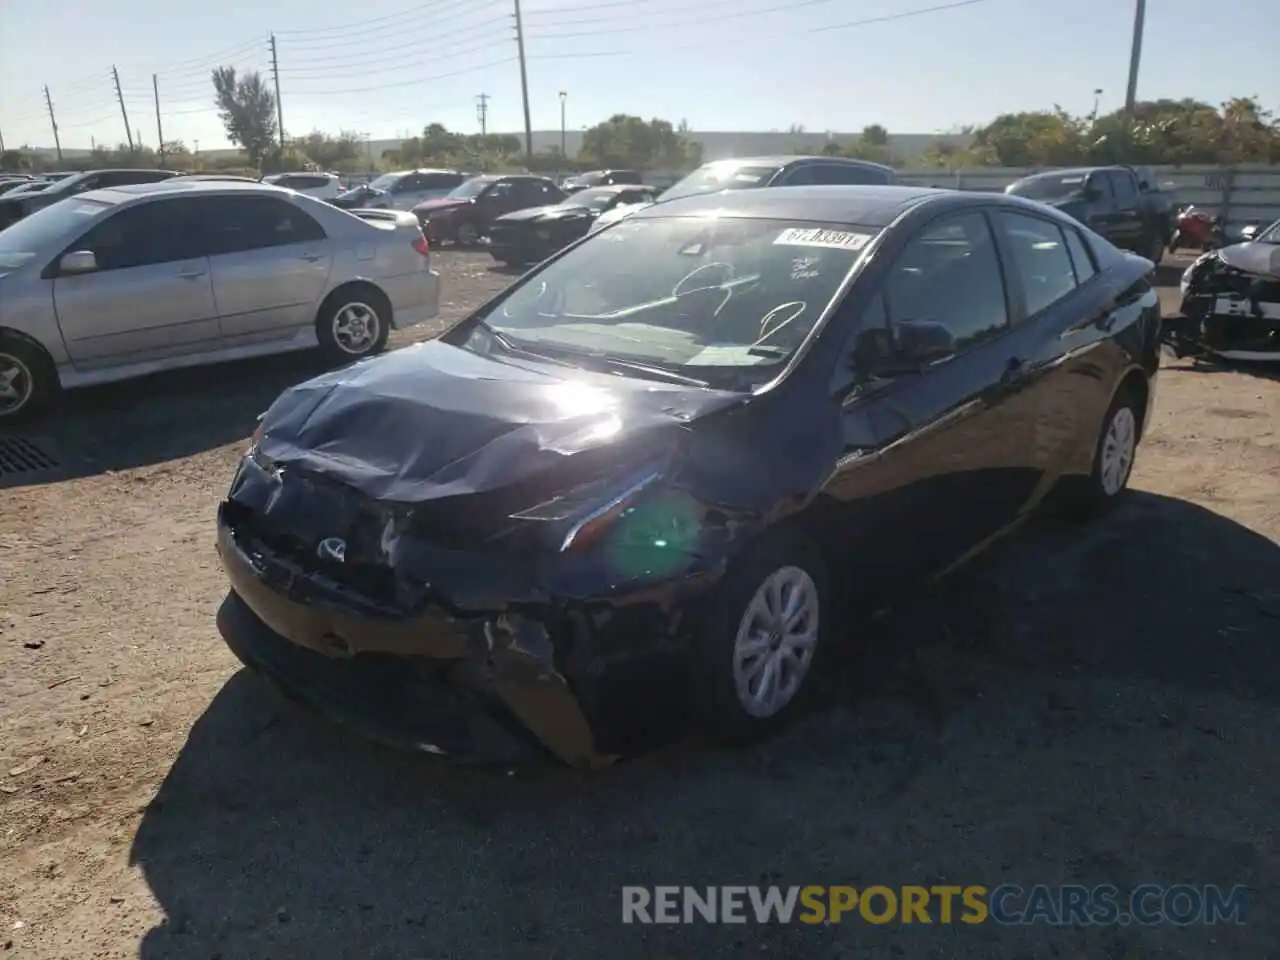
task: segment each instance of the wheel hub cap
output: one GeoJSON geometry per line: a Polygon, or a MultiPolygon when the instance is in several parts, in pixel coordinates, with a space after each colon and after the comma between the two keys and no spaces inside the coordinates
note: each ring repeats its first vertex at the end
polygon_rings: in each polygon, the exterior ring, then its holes
{"type": "Polygon", "coordinates": [[[14,414],[29,401],[33,387],[33,381],[29,370],[21,360],[7,354],[0,354],[0,414],[14,414]]]}
{"type": "Polygon", "coordinates": [[[365,352],[375,341],[379,333],[380,322],[377,314],[372,308],[364,304],[353,303],[343,307],[335,316],[333,331],[335,341],[341,349],[348,353],[357,354],[365,352]]]}
{"type": "Polygon", "coordinates": [[[1104,492],[1109,496],[1114,496],[1124,487],[1132,467],[1136,446],[1136,421],[1132,410],[1128,407],[1123,407],[1115,413],[1108,427],[1103,443],[1100,468],[1101,482],[1104,492]]]}
{"type": "Polygon", "coordinates": [[[740,623],[735,643],[733,665],[735,691],[744,710],[751,716],[762,719],[775,715],[794,699],[810,667],[818,638],[819,604],[817,588],[809,574],[798,567],[783,567],[766,578],[750,601],[740,623]]]}

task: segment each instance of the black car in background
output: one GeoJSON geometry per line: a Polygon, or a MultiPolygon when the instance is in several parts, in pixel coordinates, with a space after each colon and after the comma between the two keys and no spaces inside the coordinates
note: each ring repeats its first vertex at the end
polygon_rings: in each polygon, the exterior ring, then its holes
{"type": "Polygon", "coordinates": [[[557,204],[524,209],[503,215],[494,220],[489,229],[489,251],[495,260],[510,265],[521,265],[538,262],[585,235],[598,217],[611,210],[627,205],[652,203],[656,199],[657,189],[648,186],[617,185],[589,188],[575,192],[557,204]]]}
{"type": "Polygon", "coordinates": [[[1130,250],[1159,263],[1174,232],[1176,216],[1173,195],[1157,189],[1147,169],[1118,165],[1052,170],[1026,177],[1005,188],[1007,194],[1046,203],[1073,217],[1120,248],[1130,250]]]}
{"type": "Polygon", "coordinates": [[[375,188],[367,184],[359,184],[343,192],[337,197],[326,201],[331,205],[348,210],[358,209],[370,204],[380,198],[386,196],[386,191],[375,188]]]}
{"type": "Polygon", "coordinates": [[[175,171],[148,169],[113,169],[88,171],[64,177],[52,185],[35,193],[24,193],[18,196],[0,196],[0,230],[33,212],[68,197],[91,190],[110,187],[157,182],[178,175],[175,171]]]}
{"type": "Polygon", "coordinates": [[[445,756],[511,761],[545,754],[588,767],[646,747],[693,722],[733,741],[767,736],[803,710],[841,643],[856,642],[858,616],[879,610],[907,584],[946,569],[1018,524],[1053,490],[1086,513],[1106,509],[1122,497],[1150,408],[1159,359],[1160,312],[1149,261],[1124,252],[1047,206],[1001,195],[902,187],[818,187],[735,191],[657,203],[546,261],[437,338],[291,387],[268,408],[218,512],[218,549],[232,587],[218,614],[219,630],[238,657],[304,703],[377,737],[445,756]]]}
{"type": "Polygon", "coordinates": [[[620,184],[639,185],[643,184],[643,176],[638,170],[615,169],[590,171],[570,176],[564,179],[559,186],[567,193],[571,193],[593,187],[616,185],[620,184]]]}

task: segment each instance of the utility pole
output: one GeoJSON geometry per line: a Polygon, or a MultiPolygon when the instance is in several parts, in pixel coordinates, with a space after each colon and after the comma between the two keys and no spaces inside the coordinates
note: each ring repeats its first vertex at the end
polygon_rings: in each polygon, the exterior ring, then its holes
{"type": "Polygon", "coordinates": [[[1126,112],[1131,118],[1136,110],[1137,85],[1144,29],[1146,0],[1136,0],[1131,55],[1125,105],[1126,112]]]}
{"type": "Polygon", "coordinates": [[[521,82],[524,119],[526,164],[531,169],[533,162],[532,132],[525,49],[520,0],[513,0],[521,82]]]}
{"type": "Polygon", "coordinates": [[[0,131],[0,153],[6,152],[5,151],[3,136],[2,130],[0,131]]]}
{"type": "Polygon", "coordinates": [[[49,87],[46,85],[44,88],[44,94],[54,137],[57,160],[61,162],[63,157],[55,115],[49,87]]]}
{"type": "Polygon", "coordinates": [[[163,167],[166,160],[161,118],[160,103],[158,89],[158,79],[157,75],[153,73],[153,88],[157,131],[159,164],[163,167]]]}
{"type": "Polygon", "coordinates": [[[127,115],[127,111],[121,88],[118,71],[113,64],[112,71],[112,75],[117,97],[120,105],[130,152],[134,152],[134,141],[132,132],[127,115]]]}
{"type": "Polygon", "coordinates": [[[487,135],[487,115],[488,103],[490,96],[486,93],[482,93],[476,96],[477,104],[477,115],[480,126],[482,137],[487,135]]]}
{"type": "Polygon", "coordinates": [[[562,163],[567,151],[566,104],[568,95],[567,91],[559,90],[560,112],[560,148],[562,163]]]}
{"type": "Polygon", "coordinates": [[[280,149],[283,154],[285,144],[285,137],[280,90],[279,70],[276,38],[272,32],[270,39],[271,62],[277,111],[279,142],[280,149]]]}

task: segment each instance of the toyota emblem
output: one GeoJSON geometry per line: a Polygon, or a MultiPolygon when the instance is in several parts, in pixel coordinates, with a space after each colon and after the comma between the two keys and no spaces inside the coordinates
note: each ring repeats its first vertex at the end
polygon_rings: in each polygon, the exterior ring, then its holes
{"type": "Polygon", "coordinates": [[[342,563],[345,559],[346,543],[343,539],[335,537],[322,539],[317,548],[317,556],[321,559],[342,563]]]}

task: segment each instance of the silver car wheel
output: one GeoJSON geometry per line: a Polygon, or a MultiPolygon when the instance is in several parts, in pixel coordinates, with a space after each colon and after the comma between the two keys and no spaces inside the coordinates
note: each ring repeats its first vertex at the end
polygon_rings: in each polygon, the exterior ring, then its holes
{"type": "Polygon", "coordinates": [[[342,351],[353,356],[360,356],[366,353],[376,342],[381,331],[381,320],[375,309],[363,302],[349,302],[335,313],[333,323],[333,337],[335,342],[342,351]]]}
{"type": "Polygon", "coordinates": [[[1133,464],[1136,448],[1136,418],[1130,406],[1121,406],[1115,412],[1107,428],[1101,451],[1100,479],[1103,492],[1109,497],[1115,496],[1125,487],[1133,464]]]}
{"type": "Polygon", "coordinates": [[[16,414],[29,403],[35,391],[35,383],[29,368],[21,359],[10,354],[0,352],[0,416],[10,416],[16,414]]]}
{"type": "Polygon", "coordinates": [[[457,228],[456,235],[457,242],[462,245],[471,245],[476,243],[479,238],[479,232],[476,226],[472,223],[468,222],[464,222],[457,228]]]}
{"type": "Polygon", "coordinates": [[[794,700],[811,665],[819,636],[819,600],[817,587],[810,575],[800,567],[786,566],[777,570],[762,583],[750,601],[739,625],[733,655],[733,673],[736,694],[745,712],[754,718],[763,720],[776,715],[794,700]]]}

